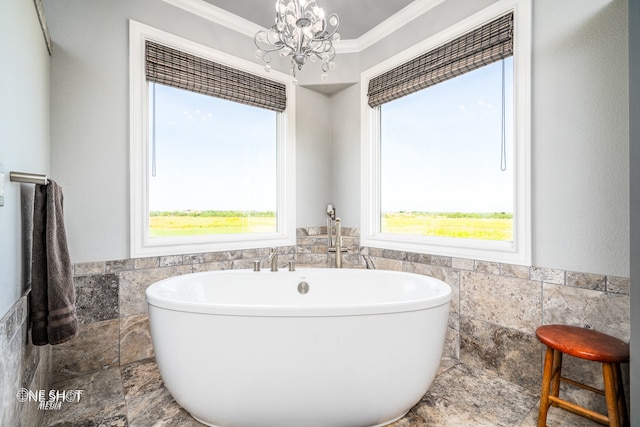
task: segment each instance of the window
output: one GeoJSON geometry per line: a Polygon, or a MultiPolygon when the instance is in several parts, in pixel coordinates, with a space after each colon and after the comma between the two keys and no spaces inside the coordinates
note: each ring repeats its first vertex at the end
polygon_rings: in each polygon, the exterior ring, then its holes
{"type": "Polygon", "coordinates": [[[288,245],[295,244],[294,157],[292,136],[294,129],[290,77],[274,72],[267,74],[258,66],[132,21],[130,34],[131,86],[131,256],[145,256],[288,245]]]}
{"type": "Polygon", "coordinates": [[[149,155],[151,163],[149,181],[149,237],[204,236],[214,234],[277,233],[276,213],[277,209],[276,156],[277,112],[150,82],[150,134],[149,155]]]}
{"type": "Polygon", "coordinates": [[[502,1],[362,74],[363,133],[362,245],[491,261],[530,264],[529,167],[529,19],[529,1],[502,1]]]}

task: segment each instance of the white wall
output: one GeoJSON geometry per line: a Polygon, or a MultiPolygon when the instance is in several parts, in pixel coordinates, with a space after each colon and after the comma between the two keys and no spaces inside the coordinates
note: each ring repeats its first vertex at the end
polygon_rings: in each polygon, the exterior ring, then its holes
{"type": "Polygon", "coordinates": [[[630,165],[636,165],[630,168],[631,210],[631,260],[635,260],[631,264],[631,307],[637,308],[631,310],[631,361],[630,374],[632,387],[631,392],[631,425],[640,425],[640,386],[635,386],[640,384],[640,356],[640,310],[636,309],[640,306],[640,255],[640,169],[637,165],[640,165],[640,2],[632,1],[629,4],[629,40],[630,98],[630,165]]]}
{"type": "Polygon", "coordinates": [[[345,227],[359,227],[360,219],[360,109],[359,101],[360,84],[355,84],[331,96],[331,190],[337,213],[345,227]]]}
{"type": "MultiPolygon", "coordinates": [[[[620,276],[629,276],[629,174],[628,163],[627,0],[535,0],[533,15],[533,98],[532,163],[534,265],[542,267],[620,276]]],[[[56,50],[52,62],[52,174],[65,186],[70,253],[74,262],[128,258],[128,72],[127,23],[128,17],[247,59],[253,59],[251,40],[162,2],[152,0],[96,2],[78,2],[70,0],[44,0],[56,50]]],[[[324,225],[324,206],[332,200],[346,226],[359,226],[359,150],[357,85],[327,98],[299,87],[298,116],[298,226],[324,225]],[[330,122],[330,126],[314,128],[314,115],[330,122]],[[330,159],[325,144],[331,144],[330,159]]],[[[345,67],[343,76],[353,74],[353,67],[364,69],[493,2],[489,0],[460,2],[445,2],[361,54],[357,61],[337,62],[338,68],[345,67]]]]}
{"type": "Polygon", "coordinates": [[[326,223],[326,205],[332,201],[330,165],[331,161],[331,129],[330,102],[329,97],[299,86],[296,90],[296,125],[297,129],[296,142],[296,175],[297,179],[296,218],[297,227],[317,226],[326,223]]]}
{"type": "Polygon", "coordinates": [[[534,5],[533,36],[533,136],[532,140],[534,264],[546,267],[629,277],[629,176],[628,149],[629,124],[628,45],[627,0],[578,0],[535,0],[534,5]]]}
{"type": "Polygon", "coordinates": [[[29,239],[31,221],[33,185],[9,182],[9,171],[16,171],[43,174],[49,173],[49,57],[33,1],[17,0],[3,0],[0,4],[0,58],[4,58],[0,73],[0,164],[4,165],[4,206],[0,206],[0,319],[27,289],[28,253],[25,238],[29,239]]]}

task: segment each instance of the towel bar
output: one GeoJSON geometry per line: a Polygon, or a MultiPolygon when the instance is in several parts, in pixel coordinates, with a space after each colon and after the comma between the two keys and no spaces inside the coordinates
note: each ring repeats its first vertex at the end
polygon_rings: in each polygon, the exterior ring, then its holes
{"type": "Polygon", "coordinates": [[[46,175],[40,174],[35,174],[18,172],[10,171],[10,181],[14,182],[31,183],[35,184],[48,185],[48,179],[46,175]]]}

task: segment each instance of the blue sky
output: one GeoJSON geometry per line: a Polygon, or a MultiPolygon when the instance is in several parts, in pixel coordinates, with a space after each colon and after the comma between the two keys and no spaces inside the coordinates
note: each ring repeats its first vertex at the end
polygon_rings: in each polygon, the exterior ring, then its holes
{"type": "MultiPolygon", "coordinates": [[[[502,172],[501,168],[502,64],[497,62],[381,106],[382,172],[381,205],[383,213],[404,210],[427,211],[498,212],[513,212],[513,143],[511,123],[507,129],[507,170],[502,172]]],[[[507,99],[512,99],[512,57],[506,61],[506,77],[507,99]]],[[[512,105],[507,103],[506,117],[512,117],[512,105]]]]}
{"type": "Polygon", "coordinates": [[[150,210],[276,210],[276,112],[160,85],[156,85],[156,176],[149,178],[150,210]]]}
{"type": "MultiPolygon", "coordinates": [[[[501,61],[487,66],[382,106],[382,212],[391,212],[403,210],[436,211],[489,212],[498,211],[513,212],[513,149],[511,124],[507,129],[507,171],[501,171],[501,61]]],[[[276,112],[155,84],[156,120],[156,176],[149,179],[150,210],[276,210],[276,112]]],[[[507,62],[507,99],[512,99],[512,57],[507,62]]],[[[512,117],[512,105],[507,105],[507,117],[512,117]]]]}

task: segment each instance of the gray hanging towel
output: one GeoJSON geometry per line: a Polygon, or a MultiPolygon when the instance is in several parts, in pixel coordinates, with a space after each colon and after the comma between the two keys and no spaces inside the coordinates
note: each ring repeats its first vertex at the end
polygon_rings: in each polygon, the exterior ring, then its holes
{"type": "Polygon", "coordinates": [[[32,283],[29,301],[32,324],[32,341],[34,345],[59,344],[74,338],[78,332],[75,302],[75,293],[72,270],[67,244],[64,225],[62,188],[53,180],[49,180],[47,185],[35,185],[33,226],[32,269],[32,283]]]}

